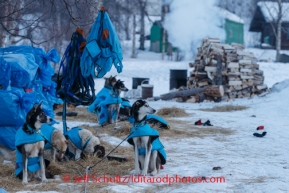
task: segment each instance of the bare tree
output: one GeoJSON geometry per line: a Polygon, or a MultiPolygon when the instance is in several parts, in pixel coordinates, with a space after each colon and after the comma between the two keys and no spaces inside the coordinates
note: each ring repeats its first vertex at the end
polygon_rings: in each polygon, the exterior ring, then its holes
{"type": "Polygon", "coordinates": [[[271,26],[275,37],[276,43],[276,61],[278,61],[280,55],[281,47],[281,34],[282,30],[287,33],[287,29],[283,28],[282,27],[282,21],[285,15],[287,15],[289,10],[289,5],[288,3],[284,4],[284,2],[288,2],[289,1],[276,0],[272,2],[264,1],[266,2],[261,2],[267,10],[269,14],[266,19],[268,20],[271,26]]]}
{"type": "Polygon", "coordinates": [[[135,46],[136,36],[135,38],[136,34],[136,0],[133,0],[133,32],[132,47],[132,53],[131,57],[134,58],[136,58],[136,51],[135,47],[137,46],[135,46]]]}
{"type": "Polygon", "coordinates": [[[72,32],[74,31],[76,27],[81,27],[87,32],[88,32],[95,19],[98,10],[99,2],[98,0],[86,0],[82,1],[70,0],[49,0],[51,1],[43,0],[0,0],[0,6],[4,11],[0,12],[0,46],[15,44],[21,41],[34,45],[40,46],[47,48],[52,46],[57,47],[62,45],[63,40],[69,40],[72,32]]]}
{"type": "Polygon", "coordinates": [[[145,50],[145,45],[144,47],[145,41],[145,18],[146,14],[147,0],[139,0],[138,3],[139,1],[140,17],[140,45],[139,49],[141,50],[145,50]]]}

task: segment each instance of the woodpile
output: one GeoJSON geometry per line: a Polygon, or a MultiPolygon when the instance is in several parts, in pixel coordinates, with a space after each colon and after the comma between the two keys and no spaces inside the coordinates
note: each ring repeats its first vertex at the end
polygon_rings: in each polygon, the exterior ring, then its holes
{"type": "Polygon", "coordinates": [[[257,64],[257,59],[253,53],[244,50],[244,45],[233,43],[231,45],[225,44],[221,44],[219,39],[215,38],[204,38],[201,47],[198,48],[198,52],[193,63],[189,63],[189,66],[193,68],[188,79],[187,85],[188,89],[199,88],[206,87],[210,85],[224,85],[225,93],[222,100],[238,98],[251,97],[256,94],[260,94],[267,91],[267,87],[264,83],[264,78],[263,71],[259,69],[259,64],[257,64]]]}

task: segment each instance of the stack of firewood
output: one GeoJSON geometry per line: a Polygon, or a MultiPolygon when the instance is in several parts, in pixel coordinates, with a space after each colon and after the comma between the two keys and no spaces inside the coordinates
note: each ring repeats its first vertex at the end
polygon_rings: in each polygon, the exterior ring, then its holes
{"type": "Polygon", "coordinates": [[[225,94],[222,99],[231,98],[236,98],[251,97],[255,94],[260,94],[267,91],[267,87],[264,83],[264,78],[263,71],[259,69],[259,64],[257,64],[257,59],[253,53],[244,50],[244,45],[233,43],[231,45],[225,44],[221,44],[219,39],[215,38],[204,38],[201,47],[198,48],[198,52],[195,59],[196,60],[188,65],[194,69],[190,73],[187,84],[188,89],[199,88],[205,87],[211,85],[223,85],[225,90],[225,94]]]}

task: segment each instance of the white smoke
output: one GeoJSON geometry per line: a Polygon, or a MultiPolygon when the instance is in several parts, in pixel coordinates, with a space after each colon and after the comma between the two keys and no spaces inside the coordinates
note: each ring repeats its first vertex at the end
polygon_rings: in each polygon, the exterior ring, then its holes
{"type": "Polygon", "coordinates": [[[215,0],[174,0],[170,6],[170,12],[166,14],[165,18],[164,27],[168,33],[168,41],[175,47],[177,47],[186,53],[186,59],[192,59],[192,57],[197,51],[197,47],[201,46],[201,40],[206,37],[220,38],[222,42],[225,38],[225,32],[224,28],[220,28],[223,26],[224,19],[220,17],[215,6],[215,0]]]}

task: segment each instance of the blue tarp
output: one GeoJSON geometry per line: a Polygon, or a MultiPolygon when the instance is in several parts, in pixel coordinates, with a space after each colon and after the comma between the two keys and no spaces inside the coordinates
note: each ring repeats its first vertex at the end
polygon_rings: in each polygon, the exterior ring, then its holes
{"type": "Polygon", "coordinates": [[[12,150],[15,150],[15,137],[16,133],[19,128],[20,127],[10,127],[0,126],[0,132],[1,130],[0,137],[0,144],[12,150]]]}
{"type": "Polygon", "coordinates": [[[0,89],[2,89],[6,90],[10,84],[11,72],[11,64],[4,60],[3,57],[0,57],[0,89]]]}
{"type": "Polygon", "coordinates": [[[33,106],[36,100],[36,98],[35,93],[26,93],[22,92],[19,90],[14,90],[8,91],[4,90],[0,90],[0,121],[0,126],[21,126],[25,123],[26,115],[30,110],[33,106]]]}
{"type": "Polygon", "coordinates": [[[10,78],[11,82],[11,86],[20,88],[24,88],[28,86],[34,79],[38,68],[38,64],[35,63],[35,59],[33,55],[31,54],[5,54],[1,56],[3,60],[11,65],[11,76],[10,78]]]}
{"type": "Polygon", "coordinates": [[[80,64],[81,72],[84,77],[88,77],[89,75],[93,75],[94,77],[101,78],[111,69],[113,63],[118,73],[121,73],[123,68],[122,61],[123,57],[122,56],[122,48],[118,37],[111,21],[106,11],[100,11],[97,17],[95,22],[92,27],[88,38],[87,43],[81,58],[80,64]],[[95,75],[95,69],[98,72],[95,75]]]}
{"type": "Polygon", "coordinates": [[[5,48],[0,48],[0,68],[0,125],[0,136],[1,144],[11,149],[16,148],[8,140],[15,141],[15,133],[16,129],[22,126],[25,121],[28,111],[32,108],[33,104],[42,102],[42,108],[47,115],[53,118],[54,117],[53,104],[62,104],[62,100],[56,97],[56,83],[50,79],[54,74],[54,69],[49,61],[55,62],[59,62],[60,57],[55,48],[46,53],[43,49],[29,46],[12,46],[5,48]]]}

